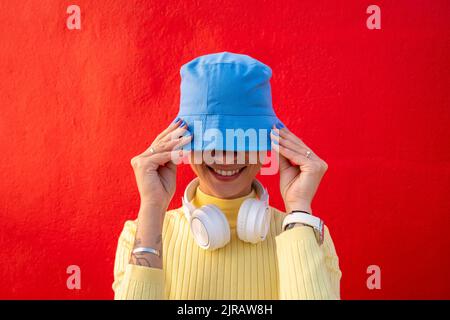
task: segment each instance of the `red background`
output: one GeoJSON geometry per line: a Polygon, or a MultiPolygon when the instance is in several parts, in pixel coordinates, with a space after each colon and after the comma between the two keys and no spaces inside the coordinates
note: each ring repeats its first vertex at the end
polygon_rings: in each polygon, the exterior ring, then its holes
{"type": "MultiPolygon", "coordinates": [[[[343,271],[342,297],[346,299],[401,298],[450,298],[450,207],[448,197],[450,182],[449,116],[450,60],[450,1],[261,1],[148,1],[137,0],[81,1],[0,1],[0,224],[1,298],[112,298],[113,264],[117,239],[125,221],[136,217],[139,199],[130,163],[131,157],[141,152],[176,114],[179,101],[179,69],[182,64],[201,54],[223,51],[249,54],[273,67],[273,99],[279,117],[327,162],[330,168],[322,183],[313,205],[315,211],[326,221],[333,235],[343,271]],[[82,30],[67,30],[66,25],[66,7],[71,4],[80,5],[82,14],[82,30]],[[382,30],[367,30],[365,9],[371,4],[380,5],[382,14],[382,30]],[[368,290],[366,268],[372,264],[380,265],[382,274],[381,290],[368,290]],[[68,290],[66,269],[71,263],[81,267],[81,290],[68,290]]],[[[283,208],[276,176],[261,178],[269,188],[273,205],[283,208]]],[[[171,206],[179,206],[181,193],[192,174],[188,166],[180,168],[177,192],[171,206]]]]}

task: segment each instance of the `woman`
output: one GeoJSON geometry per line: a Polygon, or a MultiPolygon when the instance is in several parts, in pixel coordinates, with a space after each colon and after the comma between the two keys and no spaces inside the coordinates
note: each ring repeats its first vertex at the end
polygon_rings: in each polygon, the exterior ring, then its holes
{"type": "Polygon", "coordinates": [[[119,239],[115,262],[113,290],[117,299],[339,299],[341,273],[332,239],[320,219],[312,215],[311,203],[328,165],[278,120],[272,108],[270,86],[271,68],[248,56],[224,52],[200,57],[181,67],[181,88],[180,111],[177,119],[158,135],[149,148],[131,160],[141,200],[140,209],[136,220],[126,222],[119,239]],[[265,158],[251,159],[255,153],[269,150],[279,157],[280,188],[287,214],[269,206],[267,190],[255,179],[265,158]],[[176,162],[185,155],[189,155],[191,166],[197,177],[186,189],[182,208],[166,212],[176,188],[176,162]],[[236,136],[227,135],[232,131],[250,133],[236,145],[236,136]],[[252,135],[252,130],[258,131],[258,135],[252,135]]]}

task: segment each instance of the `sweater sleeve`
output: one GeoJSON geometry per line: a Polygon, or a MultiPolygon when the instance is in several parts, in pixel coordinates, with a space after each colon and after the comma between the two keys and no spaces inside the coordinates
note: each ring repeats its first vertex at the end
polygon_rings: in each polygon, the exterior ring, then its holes
{"type": "Polygon", "coordinates": [[[322,245],[318,245],[313,229],[306,226],[301,226],[290,229],[281,233],[276,237],[277,253],[277,258],[279,270],[279,295],[280,299],[340,299],[340,281],[342,273],[339,268],[339,263],[335,248],[327,227],[325,227],[324,234],[324,241],[322,245]]]}
{"type": "Polygon", "coordinates": [[[141,266],[130,264],[129,262],[134,242],[136,230],[136,223],[133,221],[127,221],[119,238],[116,253],[114,268],[114,281],[112,286],[114,293],[114,299],[119,300],[162,300],[164,297],[164,277],[162,269],[141,266]]]}

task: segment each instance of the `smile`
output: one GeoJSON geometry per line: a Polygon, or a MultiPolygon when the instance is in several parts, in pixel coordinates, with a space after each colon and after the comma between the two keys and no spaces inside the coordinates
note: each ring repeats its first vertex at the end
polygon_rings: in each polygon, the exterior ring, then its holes
{"type": "Polygon", "coordinates": [[[233,169],[226,169],[212,168],[214,167],[207,166],[209,170],[213,175],[215,177],[220,180],[228,180],[226,181],[232,180],[238,177],[240,174],[246,167],[239,168],[233,169]]]}

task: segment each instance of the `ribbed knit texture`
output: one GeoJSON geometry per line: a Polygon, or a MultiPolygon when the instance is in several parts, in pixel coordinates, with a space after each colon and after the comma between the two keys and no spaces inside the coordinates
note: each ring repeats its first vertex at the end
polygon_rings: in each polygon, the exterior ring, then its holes
{"type": "Polygon", "coordinates": [[[269,234],[265,240],[257,244],[244,243],[237,236],[235,226],[237,213],[241,204],[246,198],[255,196],[254,192],[246,197],[230,200],[219,199],[203,194],[198,188],[194,201],[194,205],[215,204],[224,212],[231,226],[231,242],[224,247],[213,251],[201,249],[195,242],[186,219],[181,208],[167,212],[163,223],[163,270],[129,264],[130,255],[133,247],[136,230],[136,221],[127,221],[119,239],[115,260],[113,289],[115,293],[115,299],[339,299],[341,274],[335,249],[327,227],[323,245],[318,245],[312,227],[296,227],[281,233],[282,220],[286,214],[270,207],[271,219],[269,234]]]}

